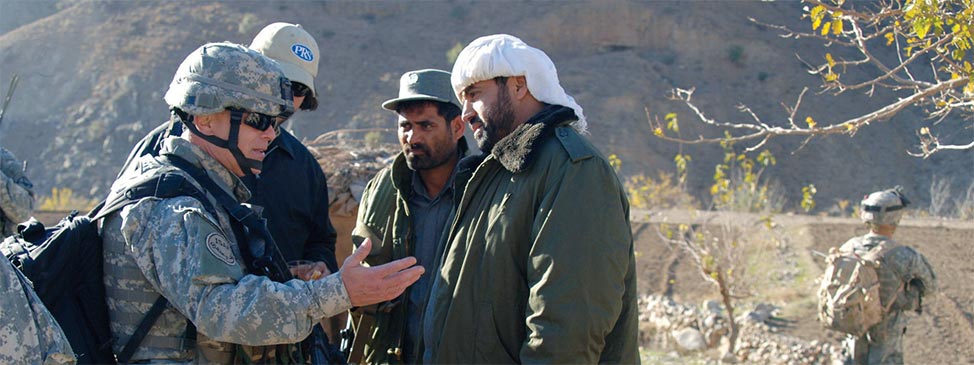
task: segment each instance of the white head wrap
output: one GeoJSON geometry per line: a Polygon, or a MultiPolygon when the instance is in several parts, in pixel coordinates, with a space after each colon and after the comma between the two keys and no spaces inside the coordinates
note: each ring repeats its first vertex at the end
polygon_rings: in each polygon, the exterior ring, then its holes
{"type": "Polygon", "coordinates": [[[571,108],[579,119],[571,124],[579,133],[584,133],[588,126],[581,107],[561,87],[554,64],[544,52],[528,45],[516,37],[504,34],[498,34],[478,38],[466,46],[459,55],[452,70],[451,81],[454,91],[458,97],[463,89],[475,83],[500,77],[525,76],[528,89],[535,98],[542,102],[571,108]]]}

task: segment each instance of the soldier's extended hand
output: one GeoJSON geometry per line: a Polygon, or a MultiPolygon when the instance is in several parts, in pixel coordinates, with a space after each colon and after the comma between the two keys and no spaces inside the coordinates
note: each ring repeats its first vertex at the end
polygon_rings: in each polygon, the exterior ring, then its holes
{"type": "Polygon", "coordinates": [[[422,266],[416,265],[415,257],[408,257],[375,267],[366,267],[361,264],[370,252],[372,244],[370,240],[366,239],[344,262],[339,271],[352,305],[357,306],[364,306],[394,299],[404,292],[407,287],[419,279],[425,270],[422,266]]]}

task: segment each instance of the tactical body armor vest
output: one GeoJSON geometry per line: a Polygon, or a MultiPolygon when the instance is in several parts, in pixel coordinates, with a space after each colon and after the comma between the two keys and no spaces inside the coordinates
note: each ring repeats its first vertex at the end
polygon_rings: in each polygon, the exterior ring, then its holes
{"type": "MultiPolygon", "coordinates": [[[[105,217],[102,227],[103,237],[105,237],[103,250],[106,294],[111,322],[111,332],[116,338],[114,351],[118,353],[139,324],[142,318],[160,295],[146,279],[131,253],[131,247],[125,247],[125,242],[120,235],[122,220],[118,213],[105,217]]],[[[192,361],[197,348],[206,362],[231,363],[234,349],[232,345],[209,340],[203,334],[196,334],[191,322],[173,307],[167,306],[137,350],[133,359],[167,359],[192,361]]],[[[113,187],[113,194],[125,191],[128,187],[138,185],[139,182],[167,173],[183,173],[174,167],[161,164],[155,159],[144,159],[138,169],[140,173],[123,184],[113,187]]],[[[226,233],[231,232],[228,219],[223,212],[218,210],[209,213],[218,219],[220,228],[226,233]]],[[[211,197],[210,206],[216,206],[211,197]]]]}

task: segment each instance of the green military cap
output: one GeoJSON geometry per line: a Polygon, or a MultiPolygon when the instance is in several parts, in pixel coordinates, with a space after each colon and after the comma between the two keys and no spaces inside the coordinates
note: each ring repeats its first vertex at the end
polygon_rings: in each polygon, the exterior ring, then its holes
{"type": "Polygon", "coordinates": [[[382,107],[388,110],[395,111],[398,103],[405,101],[422,100],[436,101],[453,104],[460,108],[458,101],[456,103],[451,83],[451,74],[445,71],[433,69],[425,69],[407,72],[401,76],[400,81],[399,97],[382,102],[382,107]]]}

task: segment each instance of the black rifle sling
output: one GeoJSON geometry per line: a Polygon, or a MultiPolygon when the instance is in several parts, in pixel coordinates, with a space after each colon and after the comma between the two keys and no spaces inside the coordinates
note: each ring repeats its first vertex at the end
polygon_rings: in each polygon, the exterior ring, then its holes
{"type": "Polygon", "coordinates": [[[284,259],[266,225],[266,220],[260,217],[251,209],[241,204],[232,196],[213,181],[204,170],[175,155],[164,155],[160,157],[194,178],[206,191],[210,193],[231,217],[231,225],[246,261],[247,267],[252,274],[266,276],[274,281],[283,283],[293,278],[284,259]]]}
{"type": "MultiPolygon", "coordinates": [[[[117,359],[120,364],[128,363],[143,340],[153,325],[169,304],[165,296],[161,296],[154,302],[152,306],[131,336],[121,352],[117,355],[117,359]]],[[[190,321],[187,325],[192,326],[190,321]]]]}
{"type": "MultiPolygon", "coordinates": [[[[125,193],[118,196],[111,201],[103,201],[87,214],[93,222],[143,198],[152,196],[162,198],[169,198],[183,196],[190,196],[200,201],[206,210],[215,215],[215,211],[203,193],[179,174],[168,173],[144,182],[128,189],[125,193]]],[[[117,357],[118,363],[127,363],[131,358],[150,330],[169,303],[165,297],[160,295],[143,318],[117,357]]],[[[195,328],[191,322],[187,320],[187,337],[195,337],[195,328]]]]}

